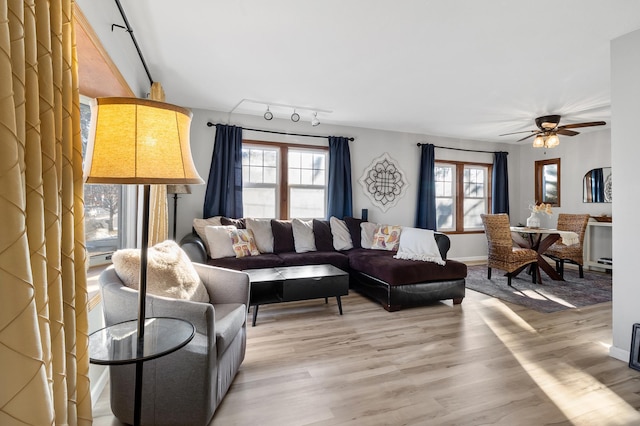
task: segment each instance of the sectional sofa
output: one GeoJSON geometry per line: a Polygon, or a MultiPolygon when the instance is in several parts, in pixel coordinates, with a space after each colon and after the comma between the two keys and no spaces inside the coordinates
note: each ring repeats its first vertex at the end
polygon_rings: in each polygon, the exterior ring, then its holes
{"type": "MultiPolygon", "coordinates": [[[[271,220],[266,229],[270,229],[273,236],[273,246],[242,257],[214,255],[209,251],[202,227],[198,230],[194,224],[194,231],[181,240],[180,245],[192,261],[237,270],[315,264],[330,264],[350,273],[350,288],[378,302],[388,311],[396,311],[404,308],[424,305],[451,298],[454,304],[460,304],[465,296],[465,280],[468,270],[464,263],[447,259],[450,241],[447,235],[440,233],[433,234],[441,259],[441,263],[397,258],[397,250],[367,248],[371,235],[365,237],[365,228],[373,229],[370,224],[360,219],[346,217],[339,221],[344,229],[348,230],[348,235],[342,235],[342,244],[335,226],[333,217],[330,221],[314,220],[306,223],[312,229],[313,241],[302,249],[299,234],[294,231],[294,221],[271,220]]],[[[220,226],[234,226],[239,229],[246,228],[248,223],[251,230],[251,219],[240,219],[220,218],[220,226]]],[[[254,228],[253,234],[259,235],[262,231],[254,228]]],[[[216,252],[219,248],[214,245],[210,248],[216,252]]]]}

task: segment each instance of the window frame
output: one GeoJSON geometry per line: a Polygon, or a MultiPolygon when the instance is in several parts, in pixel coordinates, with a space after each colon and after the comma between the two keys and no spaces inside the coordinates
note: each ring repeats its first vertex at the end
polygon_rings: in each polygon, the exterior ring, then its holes
{"type": "MultiPolygon", "coordinates": [[[[109,184],[118,187],[118,199],[117,222],[118,231],[116,241],[116,246],[115,250],[109,251],[109,250],[97,253],[91,253],[87,248],[87,255],[89,259],[89,266],[107,265],[111,263],[112,254],[117,250],[126,246],[127,242],[131,240],[132,227],[128,226],[132,215],[128,207],[136,204],[132,202],[131,195],[132,191],[128,187],[128,185],[109,184]]],[[[80,94],[79,98],[80,104],[90,107],[93,100],[93,98],[80,94]]],[[[85,214],[85,245],[89,242],[86,233],[89,228],[86,224],[87,218],[85,214]]],[[[88,185],[104,185],[102,184],[93,184],[83,183],[84,188],[88,185]]],[[[84,193],[89,192],[83,188],[84,193]]]]}
{"type": "Polygon", "coordinates": [[[464,227],[464,201],[466,200],[464,188],[464,170],[468,167],[479,167],[486,168],[487,173],[486,186],[486,200],[487,204],[486,213],[491,213],[492,197],[492,174],[493,164],[489,163],[445,160],[435,160],[435,167],[442,166],[454,166],[454,192],[453,199],[454,207],[453,216],[454,228],[438,228],[437,231],[449,234],[474,234],[485,233],[482,227],[466,230],[464,227]]]}
{"type": "MultiPolygon", "coordinates": [[[[326,153],[325,172],[325,197],[324,204],[326,216],[328,189],[328,166],[329,162],[328,153],[329,149],[327,146],[277,142],[243,139],[242,144],[242,148],[256,147],[277,148],[279,152],[278,159],[276,193],[276,219],[285,220],[291,219],[289,216],[289,191],[291,187],[288,181],[288,158],[289,150],[322,151],[326,153]]],[[[293,185],[297,188],[310,188],[316,186],[302,185],[293,185]]]]}

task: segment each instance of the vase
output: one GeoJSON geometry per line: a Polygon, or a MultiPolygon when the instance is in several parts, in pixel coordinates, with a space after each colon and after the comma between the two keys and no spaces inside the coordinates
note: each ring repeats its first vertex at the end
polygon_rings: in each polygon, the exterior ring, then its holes
{"type": "Polygon", "coordinates": [[[540,226],[540,220],[536,213],[532,212],[530,216],[527,218],[526,222],[526,226],[529,228],[539,228],[540,226]]]}

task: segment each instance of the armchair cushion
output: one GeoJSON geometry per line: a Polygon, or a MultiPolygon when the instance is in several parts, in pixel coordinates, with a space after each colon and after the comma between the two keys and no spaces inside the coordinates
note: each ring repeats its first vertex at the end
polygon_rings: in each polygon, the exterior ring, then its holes
{"type": "MultiPolygon", "coordinates": [[[[147,292],[151,294],[173,298],[201,302],[209,302],[209,296],[199,276],[192,263],[184,251],[173,240],[166,240],[148,249],[147,283],[147,292]]],[[[112,259],[117,275],[127,287],[138,289],[140,270],[140,249],[120,249],[113,254],[112,259]]]]}

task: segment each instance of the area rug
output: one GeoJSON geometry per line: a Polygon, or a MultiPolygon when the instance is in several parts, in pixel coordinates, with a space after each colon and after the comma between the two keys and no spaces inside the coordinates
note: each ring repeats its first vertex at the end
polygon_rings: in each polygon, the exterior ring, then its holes
{"type": "Polygon", "coordinates": [[[465,287],[502,300],[524,306],[540,312],[547,313],[588,306],[600,303],[611,301],[611,290],[612,280],[610,274],[584,270],[584,278],[580,278],[577,270],[566,268],[564,275],[565,281],[552,281],[543,271],[542,284],[532,283],[530,275],[523,271],[516,278],[512,278],[512,287],[508,286],[504,270],[492,269],[492,280],[487,279],[487,265],[468,266],[468,273],[465,287]]]}

